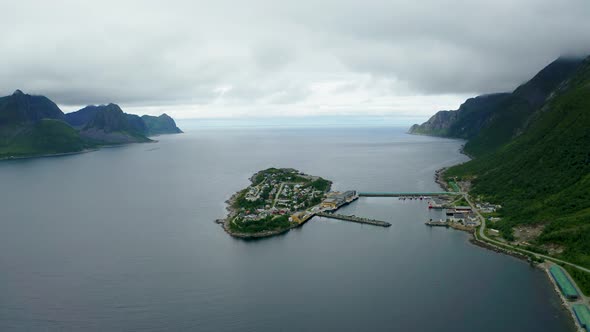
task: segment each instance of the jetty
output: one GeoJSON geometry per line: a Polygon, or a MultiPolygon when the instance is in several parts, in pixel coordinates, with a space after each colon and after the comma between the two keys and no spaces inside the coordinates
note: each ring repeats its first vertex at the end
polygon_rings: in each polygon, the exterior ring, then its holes
{"type": "Polygon", "coordinates": [[[332,213],[319,212],[315,215],[322,217],[341,220],[377,226],[386,227],[390,227],[391,223],[383,221],[372,219],[354,216],[355,215],[344,215],[332,213]]]}
{"type": "Polygon", "coordinates": [[[358,196],[363,197],[401,197],[412,198],[440,196],[455,195],[459,195],[462,193],[456,192],[357,192],[358,196]]]}

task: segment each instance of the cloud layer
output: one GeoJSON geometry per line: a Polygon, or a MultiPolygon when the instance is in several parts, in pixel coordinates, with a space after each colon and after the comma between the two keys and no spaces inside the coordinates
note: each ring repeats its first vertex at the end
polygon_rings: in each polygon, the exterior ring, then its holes
{"type": "Polygon", "coordinates": [[[567,0],[560,2],[545,0],[487,0],[473,1],[425,0],[417,2],[390,0],[349,1],[345,0],[251,1],[95,1],[40,1],[20,0],[1,3],[0,38],[3,48],[0,58],[0,93],[8,94],[17,88],[49,96],[67,109],[86,104],[116,102],[126,107],[155,113],[165,111],[180,117],[266,116],[281,115],[376,114],[425,116],[440,108],[455,108],[462,99],[473,94],[511,90],[560,54],[590,54],[590,3],[586,0],[567,0]]]}

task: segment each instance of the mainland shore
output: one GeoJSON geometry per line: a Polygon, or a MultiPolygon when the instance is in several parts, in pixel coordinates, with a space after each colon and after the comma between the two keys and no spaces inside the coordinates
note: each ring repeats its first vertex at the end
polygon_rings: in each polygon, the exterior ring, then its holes
{"type": "MultiPolygon", "coordinates": [[[[449,226],[452,228],[470,233],[471,235],[469,241],[474,245],[499,253],[507,255],[529,262],[534,267],[544,271],[549,280],[552,284],[555,291],[561,300],[561,303],[564,309],[568,311],[577,331],[583,332],[585,330],[580,324],[571,307],[571,303],[563,294],[555,281],[549,272],[549,268],[551,263],[545,262],[535,264],[530,255],[528,255],[522,252],[505,247],[499,246],[481,239],[477,235],[477,228],[473,227],[457,227],[449,226]]],[[[444,174],[448,167],[444,167],[435,171],[435,181],[443,190],[448,191],[449,189],[448,185],[444,179],[444,174]]],[[[585,297],[580,288],[569,274],[564,270],[567,275],[574,286],[578,291],[583,300],[585,297]]],[[[481,223],[485,223],[484,219],[481,223]]]]}

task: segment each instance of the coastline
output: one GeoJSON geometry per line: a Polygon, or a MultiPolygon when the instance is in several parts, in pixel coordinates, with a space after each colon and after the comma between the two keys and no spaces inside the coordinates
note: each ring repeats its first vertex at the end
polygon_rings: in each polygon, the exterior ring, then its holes
{"type": "Polygon", "coordinates": [[[15,160],[33,159],[42,158],[47,158],[65,156],[81,154],[92,152],[99,150],[101,148],[94,148],[90,149],[84,149],[80,151],[66,152],[62,153],[46,154],[36,155],[20,156],[16,156],[4,157],[0,158],[0,162],[4,161],[15,160]]]}
{"type": "MultiPolygon", "coordinates": [[[[549,270],[550,266],[548,263],[543,263],[536,266],[544,271],[547,276],[552,284],[553,288],[558,295],[561,301],[562,306],[568,311],[571,317],[578,332],[584,332],[586,331],[581,325],[572,309],[570,307],[570,302],[563,294],[560,290],[558,284],[551,275],[549,270]]],[[[568,273],[564,269],[564,272],[572,282],[576,288],[578,292],[582,295],[582,299],[584,296],[578,286],[568,273]]]]}
{"type": "Polygon", "coordinates": [[[155,143],[159,142],[156,140],[151,140],[147,142],[133,142],[116,144],[112,144],[104,145],[93,148],[85,149],[77,151],[58,153],[43,154],[37,155],[13,156],[5,157],[0,157],[0,162],[14,160],[22,160],[42,158],[60,157],[63,156],[75,155],[93,152],[106,148],[115,148],[119,147],[134,144],[155,143]]]}
{"type": "MultiPolygon", "coordinates": [[[[270,237],[283,234],[289,231],[294,228],[301,226],[304,223],[293,225],[287,228],[261,232],[253,233],[245,233],[235,232],[230,229],[230,223],[236,215],[236,211],[233,209],[233,205],[240,191],[235,193],[227,200],[224,202],[227,204],[226,209],[229,212],[225,218],[215,220],[215,222],[222,225],[222,227],[226,233],[233,237],[241,239],[258,239],[263,238],[270,237]]],[[[259,172],[257,172],[249,179],[252,183],[253,180],[259,172]]]]}
{"type": "MultiPolygon", "coordinates": [[[[454,229],[468,232],[470,235],[469,242],[474,245],[501,254],[505,254],[530,263],[532,267],[537,268],[544,271],[549,280],[552,284],[555,291],[561,300],[562,308],[570,313],[569,314],[577,331],[582,332],[586,331],[581,326],[573,311],[570,307],[569,303],[560,290],[555,281],[551,276],[548,270],[548,262],[538,263],[533,263],[530,257],[520,252],[501,247],[487,242],[480,239],[476,236],[477,228],[474,228],[469,230],[455,227],[450,227],[454,229]]],[[[449,167],[444,167],[435,171],[435,181],[443,190],[448,190],[448,186],[444,179],[444,173],[449,167]]],[[[582,294],[578,286],[571,276],[569,276],[570,280],[578,290],[582,294]]],[[[459,152],[467,156],[471,159],[469,155],[465,154],[462,147],[459,152]]]]}
{"type": "MultiPolygon", "coordinates": [[[[215,220],[214,222],[221,225],[226,233],[233,237],[246,240],[251,239],[258,239],[271,237],[284,234],[292,229],[300,227],[315,216],[315,213],[310,217],[299,223],[293,223],[288,227],[280,229],[266,231],[254,233],[242,233],[231,230],[230,225],[231,222],[238,212],[233,207],[237,197],[241,191],[238,191],[231,196],[225,203],[227,204],[226,209],[228,213],[225,218],[215,220]]],[[[258,174],[263,171],[258,171],[249,178],[249,182],[253,183],[258,174]]],[[[329,184],[327,191],[330,191],[332,186],[333,182],[328,180],[329,184]]],[[[342,205],[342,206],[350,204],[350,201],[342,205]]]]}

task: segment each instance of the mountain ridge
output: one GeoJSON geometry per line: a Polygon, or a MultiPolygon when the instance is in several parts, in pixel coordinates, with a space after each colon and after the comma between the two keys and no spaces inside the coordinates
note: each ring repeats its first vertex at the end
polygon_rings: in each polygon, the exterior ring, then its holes
{"type": "Polygon", "coordinates": [[[519,135],[529,122],[529,118],[538,110],[558,87],[578,69],[585,58],[565,57],[560,57],[549,64],[528,81],[518,87],[512,93],[500,93],[483,95],[468,99],[458,110],[438,112],[422,125],[415,124],[410,128],[409,133],[466,139],[465,152],[473,156],[479,156],[495,150],[519,135]],[[468,131],[461,131],[466,128],[472,128],[468,131]]]}
{"type": "MultiPolygon", "coordinates": [[[[75,112],[64,114],[55,103],[45,96],[31,95],[24,93],[20,90],[16,90],[12,95],[0,97],[0,158],[29,157],[43,155],[77,152],[106,145],[148,142],[154,142],[146,136],[152,135],[144,118],[134,114],[127,114],[117,105],[112,103],[105,105],[89,105],[75,112]]],[[[150,126],[160,128],[158,134],[178,133],[182,132],[176,125],[173,119],[166,115],[158,117],[149,118],[150,126]]]]}
{"type": "MultiPolygon", "coordinates": [[[[532,86],[525,86],[519,93],[519,101],[525,100],[522,95],[529,96],[528,105],[536,105],[535,109],[517,109],[527,113],[526,117],[520,116],[517,126],[506,126],[520,130],[508,140],[498,145],[482,145],[487,151],[480,152],[471,161],[451,167],[444,174],[445,179],[472,183],[471,195],[478,199],[502,205],[497,215],[502,220],[494,222],[492,227],[500,230],[503,238],[514,244],[522,243],[531,249],[543,253],[550,253],[559,258],[585,266],[590,268],[590,148],[590,98],[590,56],[578,63],[573,71],[567,66],[560,67],[559,71],[551,70],[550,76],[536,75],[532,86]],[[536,227],[541,230],[540,235],[525,241],[514,231],[515,227],[536,227]]],[[[494,109],[491,118],[514,110],[514,108],[494,109]]],[[[487,136],[479,134],[468,140],[466,146],[487,136]]],[[[510,103],[499,105],[514,106],[510,103]]]]}

